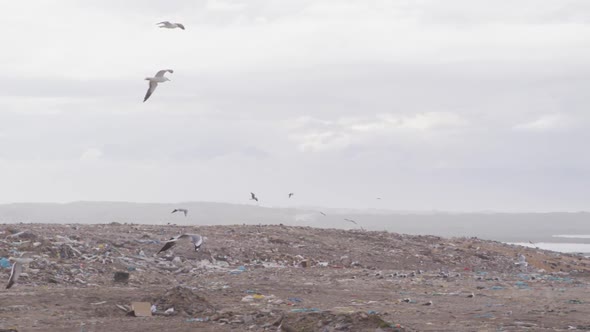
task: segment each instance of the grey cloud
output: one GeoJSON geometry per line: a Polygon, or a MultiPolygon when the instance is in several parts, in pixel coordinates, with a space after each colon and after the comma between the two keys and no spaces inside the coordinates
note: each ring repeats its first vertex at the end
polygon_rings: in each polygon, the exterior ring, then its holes
{"type": "Polygon", "coordinates": [[[24,15],[9,16],[5,24],[23,27],[0,38],[12,51],[0,54],[0,66],[4,79],[0,81],[0,177],[6,189],[0,201],[61,200],[213,200],[243,202],[243,194],[256,189],[269,205],[282,205],[285,188],[298,193],[297,204],[361,207],[374,207],[375,193],[389,198],[385,207],[394,209],[513,210],[558,209],[584,209],[590,160],[585,150],[590,124],[587,113],[588,37],[590,30],[582,24],[585,2],[545,0],[525,1],[352,1],[173,1],[105,1],[82,5],[74,0],[32,7],[15,1],[7,6],[24,15]],[[147,103],[141,103],[147,85],[143,78],[162,68],[175,68],[172,81],[162,85],[147,103]],[[163,19],[187,22],[187,31],[160,31],[152,24],[163,19]]]}

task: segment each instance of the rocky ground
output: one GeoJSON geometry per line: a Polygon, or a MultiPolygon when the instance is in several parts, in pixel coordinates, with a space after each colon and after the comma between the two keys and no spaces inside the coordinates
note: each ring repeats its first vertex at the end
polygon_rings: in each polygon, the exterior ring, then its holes
{"type": "MultiPolygon", "coordinates": [[[[0,331],[265,331],[547,331],[590,330],[590,258],[514,246],[471,238],[448,239],[432,236],[411,236],[392,233],[279,226],[216,226],[192,227],[115,224],[97,225],[0,224],[0,266],[16,258],[25,263],[22,276],[13,288],[0,290],[0,331]],[[180,244],[166,252],[156,256],[164,240],[182,232],[203,234],[207,239],[200,252],[194,252],[190,243],[180,244]],[[131,302],[148,302],[157,309],[151,317],[134,317],[131,302]],[[517,265],[519,253],[525,255],[528,266],[517,265]]],[[[0,268],[0,278],[8,280],[10,268],[0,268]]]]}

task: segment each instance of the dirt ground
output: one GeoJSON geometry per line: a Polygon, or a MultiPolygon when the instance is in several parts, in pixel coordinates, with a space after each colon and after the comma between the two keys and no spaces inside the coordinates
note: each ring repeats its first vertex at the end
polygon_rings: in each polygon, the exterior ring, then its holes
{"type": "MultiPolygon", "coordinates": [[[[277,226],[217,226],[191,227],[140,225],[60,225],[19,224],[0,226],[0,257],[25,260],[23,274],[14,287],[0,291],[0,330],[31,331],[305,331],[543,331],[590,330],[590,259],[575,255],[568,255],[470,238],[449,239],[432,236],[413,236],[382,232],[277,226]],[[207,238],[201,250],[195,253],[190,243],[180,243],[169,251],[156,255],[164,240],[181,233],[199,233],[207,238]],[[129,305],[139,301],[153,303],[157,310],[152,317],[134,317],[129,305]],[[129,272],[129,281],[114,282],[114,272],[129,272]],[[519,253],[525,255],[528,266],[517,265],[519,253]],[[174,308],[174,313],[164,314],[169,308],[174,308]]],[[[0,267],[0,277],[7,281],[11,269],[0,267]]]]}

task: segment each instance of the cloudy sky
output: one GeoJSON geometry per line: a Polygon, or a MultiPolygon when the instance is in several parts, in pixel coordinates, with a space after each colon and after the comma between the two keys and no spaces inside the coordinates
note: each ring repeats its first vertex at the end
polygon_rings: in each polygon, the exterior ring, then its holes
{"type": "Polygon", "coordinates": [[[146,202],[209,201],[248,203],[249,191],[255,191],[265,206],[308,205],[405,210],[588,211],[590,184],[590,115],[590,3],[586,0],[241,0],[157,0],[50,1],[4,1],[0,6],[2,21],[0,67],[0,202],[62,202],[78,200],[115,200],[146,202]],[[143,79],[166,67],[175,70],[171,81],[161,85],[147,103],[141,103],[148,84],[143,79]],[[165,19],[186,24],[186,31],[158,29],[154,24],[165,19]],[[297,193],[289,202],[285,196],[290,191],[297,193]]]}

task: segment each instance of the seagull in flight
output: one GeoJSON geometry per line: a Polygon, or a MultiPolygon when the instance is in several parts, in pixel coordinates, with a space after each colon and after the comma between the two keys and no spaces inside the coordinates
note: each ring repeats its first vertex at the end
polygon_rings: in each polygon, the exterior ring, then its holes
{"type": "Polygon", "coordinates": [[[168,21],[163,21],[156,24],[161,28],[174,29],[179,28],[183,30],[185,30],[185,28],[183,24],[179,23],[172,23],[168,21]]]}
{"type": "Polygon", "coordinates": [[[6,289],[8,289],[12,287],[17,281],[22,271],[22,265],[19,261],[15,261],[12,266],[11,272],[8,283],[6,287],[6,289]]]}
{"type": "Polygon", "coordinates": [[[171,212],[172,214],[178,212],[183,212],[185,217],[186,217],[188,213],[188,209],[175,209],[171,212]]]}
{"type": "Polygon", "coordinates": [[[166,77],[164,76],[167,72],[171,73],[175,72],[171,69],[166,69],[158,71],[154,77],[148,77],[144,79],[149,81],[149,87],[144,98],[144,102],[147,101],[155,90],[158,85],[158,83],[162,83],[167,81],[171,81],[166,77]]]}
{"type": "Polygon", "coordinates": [[[324,216],[327,216],[326,213],[325,213],[321,211],[318,212],[324,216]]]}
{"type": "Polygon", "coordinates": [[[344,220],[358,225],[359,224],[355,221],[351,219],[344,218],[344,220]]]}
{"type": "Polygon", "coordinates": [[[203,238],[201,235],[195,234],[182,234],[171,238],[170,240],[166,241],[164,246],[159,250],[157,254],[158,254],[171,248],[180,240],[190,239],[191,243],[193,243],[195,251],[199,251],[200,248],[203,243],[203,238]]]}
{"type": "Polygon", "coordinates": [[[250,200],[254,200],[258,202],[258,198],[256,196],[253,192],[251,192],[251,196],[250,200]]]}
{"type": "Polygon", "coordinates": [[[291,192],[291,193],[288,194],[289,199],[290,198],[295,194],[291,192]]]}

